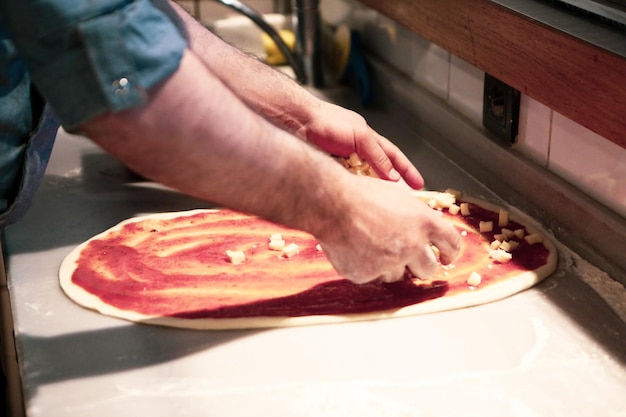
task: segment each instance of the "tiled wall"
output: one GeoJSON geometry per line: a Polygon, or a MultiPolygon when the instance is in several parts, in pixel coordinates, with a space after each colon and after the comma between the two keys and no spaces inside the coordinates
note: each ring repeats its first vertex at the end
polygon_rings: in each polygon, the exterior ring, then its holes
{"type": "MultiPolygon", "coordinates": [[[[368,50],[400,70],[416,82],[444,100],[478,125],[482,125],[483,72],[425,39],[418,36],[387,18],[353,0],[322,0],[322,17],[332,23],[345,22],[362,33],[363,41],[368,50]]],[[[523,96],[521,102],[519,138],[515,146],[518,150],[554,172],[622,215],[626,217],[626,150],[568,119],[531,98],[523,96]]]]}

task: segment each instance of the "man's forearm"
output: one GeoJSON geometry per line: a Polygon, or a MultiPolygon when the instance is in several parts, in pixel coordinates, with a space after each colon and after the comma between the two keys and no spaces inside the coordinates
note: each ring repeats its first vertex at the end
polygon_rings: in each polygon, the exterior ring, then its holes
{"type": "Polygon", "coordinates": [[[460,239],[456,230],[422,202],[414,198],[406,189],[372,178],[353,175],[317,149],[271,124],[250,109],[202,63],[192,51],[186,50],[177,71],[159,87],[151,90],[147,105],[131,110],[98,116],[82,126],[88,136],[139,173],[191,195],[235,209],[252,213],[289,226],[307,231],[317,238],[330,261],[340,274],[359,283],[378,278],[386,280],[401,279],[407,266],[417,276],[428,277],[436,270],[437,262],[430,248],[431,242],[441,250],[441,260],[451,262],[459,251],[460,239]]]}
{"type": "Polygon", "coordinates": [[[176,74],[150,95],[151,99],[146,106],[134,110],[100,116],[83,126],[84,132],[104,148],[143,175],[194,196],[236,209],[257,214],[272,220],[319,235],[328,227],[322,223],[336,217],[334,205],[340,205],[340,191],[351,176],[327,156],[269,123],[249,109],[205,67],[192,52],[187,51],[176,74]]]}
{"type": "Polygon", "coordinates": [[[229,87],[248,106],[282,128],[297,135],[310,118],[317,106],[321,105],[320,101],[287,76],[224,42],[200,24],[180,6],[172,2],[174,9],[187,31],[191,49],[200,57],[207,67],[229,87]]]}
{"type": "Polygon", "coordinates": [[[410,186],[418,189],[423,186],[423,179],[417,170],[404,154],[392,143],[372,129],[362,116],[354,112],[318,99],[292,79],[225,43],[205,28],[179,6],[173,5],[178,21],[187,31],[191,48],[211,71],[249,107],[277,126],[313,144],[329,154],[346,157],[355,152],[369,163],[382,179],[396,181],[402,177],[410,186]]]}

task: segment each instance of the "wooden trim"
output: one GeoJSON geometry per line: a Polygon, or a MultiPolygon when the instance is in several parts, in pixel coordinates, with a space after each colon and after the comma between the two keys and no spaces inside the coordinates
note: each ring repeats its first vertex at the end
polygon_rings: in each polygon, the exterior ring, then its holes
{"type": "Polygon", "coordinates": [[[534,21],[488,0],[359,0],[363,3],[387,16],[473,65],[512,86],[527,95],[626,149],[626,59],[591,45],[583,41],[534,21]]]}

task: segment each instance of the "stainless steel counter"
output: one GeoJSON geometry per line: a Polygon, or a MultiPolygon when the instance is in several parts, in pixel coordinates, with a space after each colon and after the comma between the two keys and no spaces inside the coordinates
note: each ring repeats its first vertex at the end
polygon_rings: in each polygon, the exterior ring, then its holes
{"type": "MultiPolygon", "coordinates": [[[[618,292],[623,288],[560,244],[560,265],[556,273],[533,289],[493,304],[454,311],[392,320],[251,331],[189,331],[129,323],[80,308],[63,295],[56,278],[60,262],[76,245],[122,220],[142,213],[189,209],[206,205],[158,186],[138,181],[122,166],[85,139],[60,133],[44,182],[26,219],[6,230],[7,269],[21,379],[28,417],[100,416],[271,416],[275,417],[376,416],[626,416],[626,325],[612,306],[589,286],[589,275],[609,289],[614,283],[618,292]]],[[[498,202],[498,198],[430,144],[429,139],[387,109],[359,109],[373,126],[398,143],[422,171],[431,190],[452,187],[498,202]]]]}

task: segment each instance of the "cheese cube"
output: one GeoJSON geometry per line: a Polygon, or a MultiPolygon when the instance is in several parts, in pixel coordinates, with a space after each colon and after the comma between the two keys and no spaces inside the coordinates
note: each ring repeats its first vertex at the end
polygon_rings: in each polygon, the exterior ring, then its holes
{"type": "Polygon", "coordinates": [[[445,208],[449,208],[451,205],[456,203],[456,199],[454,195],[446,192],[442,193],[439,193],[436,198],[438,205],[438,207],[445,208]]]}
{"type": "Polygon", "coordinates": [[[510,229],[506,228],[502,228],[501,231],[501,233],[505,235],[507,239],[510,239],[514,237],[515,235],[514,231],[510,229]]]}
{"type": "Polygon", "coordinates": [[[527,235],[525,238],[524,238],[527,243],[531,245],[533,245],[537,243],[541,243],[543,240],[542,236],[536,233],[535,233],[527,235]]]}
{"type": "Polygon", "coordinates": [[[452,204],[448,209],[448,212],[453,215],[457,215],[458,214],[460,210],[460,206],[456,204],[452,204]]]}
{"type": "Polygon", "coordinates": [[[358,176],[369,176],[369,167],[362,167],[360,166],[353,169],[353,173],[358,176]]]}
{"type": "Polygon", "coordinates": [[[485,233],[490,232],[493,230],[493,222],[491,221],[480,221],[479,224],[479,230],[481,233],[485,233]]]}
{"type": "Polygon", "coordinates": [[[504,210],[505,209],[500,209],[499,214],[498,225],[499,227],[503,227],[507,225],[509,221],[509,215],[508,211],[504,210]]]}
{"type": "Polygon", "coordinates": [[[489,254],[491,258],[498,262],[502,263],[506,263],[512,259],[512,255],[506,251],[502,249],[497,249],[495,250],[489,250],[489,254]]]}
{"type": "Polygon", "coordinates": [[[294,243],[290,243],[290,244],[284,247],[282,251],[282,255],[287,258],[290,258],[300,253],[299,247],[298,245],[294,243]]]}
{"type": "Polygon", "coordinates": [[[523,239],[525,235],[525,230],[522,228],[514,230],[514,235],[519,239],[523,239]]]}
{"type": "Polygon", "coordinates": [[[359,156],[357,153],[351,153],[349,157],[347,163],[352,167],[354,167],[362,165],[363,161],[359,156]]]}
{"type": "Polygon", "coordinates": [[[271,235],[269,240],[268,247],[271,250],[278,251],[282,251],[285,246],[285,242],[280,233],[276,233],[271,235]]]}
{"type": "Polygon", "coordinates": [[[468,216],[472,213],[470,213],[469,204],[467,203],[461,203],[460,205],[460,209],[462,216],[468,216]]]}
{"type": "Polygon", "coordinates": [[[434,197],[430,198],[427,202],[428,206],[434,209],[439,209],[448,208],[456,202],[455,198],[452,194],[446,193],[437,193],[434,197]]]}
{"type": "Polygon", "coordinates": [[[519,246],[519,243],[515,241],[505,241],[501,243],[500,248],[500,249],[504,250],[508,252],[512,252],[514,250],[519,246]]]}
{"type": "Polygon", "coordinates": [[[482,280],[482,278],[480,274],[474,271],[468,276],[467,283],[470,286],[475,287],[479,286],[482,280]]]}
{"type": "Polygon", "coordinates": [[[461,199],[462,195],[462,192],[455,189],[449,188],[445,190],[445,194],[446,193],[450,194],[455,197],[456,201],[457,200],[461,199]]]}
{"type": "Polygon", "coordinates": [[[507,239],[506,235],[505,235],[501,233],[499,234],[494,234],[494,239],[495,239],[501,242],[506,241],[507,239]]]}
{"type": "Polygon", "coordinates": [[[284,249],[285,245],[285,241],[281,239],[280,240],[276,239],[273,239],[269,241],[268,248],[271,250],[277,251],[281,251],[284,249]]]}
{"type": "Polygon", "coordinates": [[[226,253],[231,263],[235,265],[239,265],[245,261],[245,254],[241,251],[235,251],[227,250],[226,253]]]}

